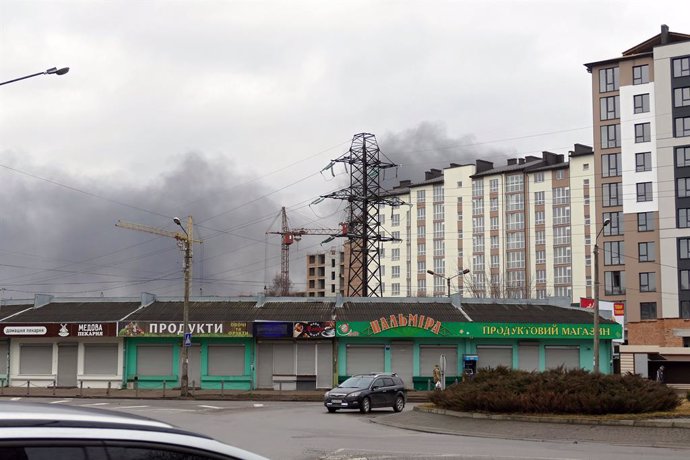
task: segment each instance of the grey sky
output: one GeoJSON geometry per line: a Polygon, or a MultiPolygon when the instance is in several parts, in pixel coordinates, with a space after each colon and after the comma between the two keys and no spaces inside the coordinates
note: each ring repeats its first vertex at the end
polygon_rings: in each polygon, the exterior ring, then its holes
{"type": "MultiPolygon", "coordinates": [[[[552,151],[565,154],[577,142],[591,145],[590,78],[582,64],[611,57],[658,33],[662,23],[673,31],[690,33],[690,3],[683,1],[545,1],[541,2],[317,1],[0,1],[0,82],[56,66],[72,68],[66,76],[42,76],[0,87],[0,181],[3,185],[0,221],[0,284],[4,297],[30,297],[36,292],[88,295],[136,295],[143,290],[169,295],[181,294],[180,254],[172,240],[113,227],[118,218],[172,230],[170,216],[193,214],[207,243],[195,252],[195,294],[204,275],[204,293],[223,295],[254,293],[280,269],[278,239],[263,236],[282,206],[286,206],[293,226],[332,226],[341,218],[339,202],[308,206],[311,201],[344,185],[344,178],[318,172],[347,149],[354,133],[371,131],[390,160],[404,164],[398,178],[487,155],[502,161],[506,157],[552,151]]],[[[320,248],[320,237],[308,237],[293,252],[293,281],[304,276],[304,250],[320,248]]]]}

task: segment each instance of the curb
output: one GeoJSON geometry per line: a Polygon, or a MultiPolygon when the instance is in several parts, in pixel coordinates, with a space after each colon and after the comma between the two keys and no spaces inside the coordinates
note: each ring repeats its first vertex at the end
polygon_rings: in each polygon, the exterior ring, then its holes
{"type": "Polygon", "coordinates": [[[657,419],[635,420],[630,419],[618,420],[604,420],[593,417],[581,417],[565,416],[565,417],[529,415],[509,414],[494,414],[461,412],[431,407],[416,406],[412,409],[416,411],[451,416],[460,418],[479,419],[502,421],[519,421],[541,423],[576,424],[583,425],[622,426],[633,427],[679,428],[690,429],[690,419],[657,419]]]}

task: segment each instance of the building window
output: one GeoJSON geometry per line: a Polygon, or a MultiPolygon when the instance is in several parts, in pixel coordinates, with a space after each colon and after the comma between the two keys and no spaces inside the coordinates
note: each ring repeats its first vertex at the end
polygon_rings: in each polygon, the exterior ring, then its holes
{"type": "Polygon", "coordinates": [[[619,67],[614,67],[612,68],[602,69],[599,71],[600,87],[600,91],[601,93],[613,91],[617,91],[619,88],[619,67]]]}
{"type": "Polygon", "coordinates": [[[426,214],[425,212],[426,208],[424,207],[417,207],[417,219],[419,220],[423,220],[426,218],[426,214]]]}
{"type": "Polygon", "coordinates": [[[400,258],[400,249],[398,248],[393,248],[391,252],[391,260],[394,261],[398,261],[400,258]]]}
{"type": "Polygon", "coordinates": [[[649,123],[634,124],[635,134],[635,143],[650,142],[651,140],[651,124],[649,123]]]}
{"type": "Polygon", "coordinates": [[[433,244],[434,246],[434,256],[444,256],[444,249],[445,251],[444,244],[444,240],[434,240],[433,244]]]}
{"type": "Polygon", "coordinates": [[[499,183],[498,179],[491,179],[490,182],[490,192],[493,193],[498,193],[499,183]]]}
{"type": "Polygon", "coordinates": [[[675,118],[675,137],[685,137],[690,136],[690,117],[675,118]]]}
{"type": "Polygon", "coordinates": [[[651,166],[651,152],[644,152],[635,154],[636,166],[636,172],[651,171],[652,167],[651,166]]]}
{"type": "Polygon", "coordinates": [[[497,217],[491,217],[490,220],[490,229],[493,230],[498,230],[499,226],[499,218],[497,217]]]}
{"type": "Polygon", "coordinates": [[[568,245],[563,247],[554,247],[554,264],[571,264],[571,249],[568,245]]]}
{"type": "Polygon", "coordinates": [[[443,202],[444,200],[444,187],[441,185],[434,185],[433,188],[433,201],[436,202],[443,202]]]}
{"type": "Polygon", "coordinates": [[[539,172],[534,174],[534,182],[536,183],[540,183],[544,182],[544,174],[543,172],[539,172]]]}
{"type": "Polygon", "coordinates": [[[418,203],[424,203],[425,201],[425,190],[417,190],[416,194],[417,202],[418,203]]]}
{"type": "Polygon", "coordinates": [[[545,244],[546,240],[545,235],[545,230],[535,231],[535,244],[540,245],[541,243],[541,245],[545,244]]]}
{"type": "Polygon", "coordinates": [[[475,196],[481,196],[484,194],[483,183],[483,179],[480,178],[473,181],[472,186],[472,195],[475,196]]]}
{"type": "Polygon", "coordinates": [[[545,222],[545,212],[543,211],[538,211],[536,212],[535,213],[535,224],[539,225],[540,224],[544,224],[545,222]]]}
{"type": "Polygon", "coordinates": [[[640,292],[656,292],[656,273],[652,272],[643,272],[639,274],[640,292]]]}
{"type": "Polygon", "coordinates": [[[571,230],[570,225],[566,227],[555,227],[553,230],[553,245],[569,245],[571,242],[571,230]]]}
{"type": "Polygon", "coordinates": [[[400,232],[398,231],[393,231],[391,234],[394,242],[400,242],[400,232]]]}
{"type": "Polygon", "coordinates": [[[604,283],[605,285],[605,295],[620,295],[624,294],[624,280],[625,276],[623,271],[608,271],[604,273],[605,277],[604,283]]]}
{"type": "Polygon", "coordinates": [[[652,201],[653,197],[652,190],[652,182],[645,182],[641,183],[637,183],[637,202],[645,202],[652,201]]]}
{"type": "Polygon", "coordinates": [[[618,235],[622,234],[622,230],[621,226],[622,220],[622,212],[612,212],[608,213],[602,213],[602,223],[608,219],[611,223],[605,227],[603,231],[604,236],[618,235]]]}
{"type": "Polygon", "coordinates": [[[553,225],[564,225],[570,223],[570,207],[553,207],[553,225]]]}
{"type": "Polygon", "coordinates": [[[643,242],[638,244],[639,262],[651,262],[655,261],[655,242],[643,242]]]}
{"type": "Polygon", "coordinates": [[[425,248],[425,243],[422,243],[417,245],[417,255],[420,256],[425,256],[426,253],[425,248]]]}
{"type": "Polygon", "coordinates": [[[491,255],[491,268],[498,268],[500,263],[500,257],[497,255],[491,255]]]}
{"type": "Polygon", "coordinates": [[[542,250],[538,251],[536,251],[536,264],[545,264],[546,262],[546,251],[542,250]]]}
{"type": "Polygon", "coordinates": [[[524,213],[511,213],[506,216],[507,228],[509,230],[524,230],[524,213]]]}
{"type": "Polygon", "coordinates": [[[433,226],[434,230],[434,232],[433,237],[437,239],[443,239],[445,235],[445,227],[444,222],[434,222],[433,226]]]}
{"type": "Polygon", "coordinates": [[[484,232],[484,217],[475,217],[471,220],[473,220],[473,232],[484,232]]]}
{"type": "Polygon", "coordinates": [[[685,57],[681,58],[673,59],[672,64],[673,62],[673,77],[679,77],[690,76],[690,57],[685,57]]]}
{"type": "Polygon", "coordinates": [[[677,197],[682,198],[686,197],[690,197],[690,177],[686,178],[677,178],[677,197]]]}
{"type": "Polygon", "coordinates": [[[678,209],[678,228],[690,228],[690,209],[686,208],[682,208],[678,209]]]}
{"type": "Polygon", "coordinates": [[[569,187],[559,187],[553,189],[553,201],[552,199],[554,205],[569,204],[570,198],[569,187]]]}
{"type": "Polygon", "coordinates": [[[490,211],[494,212],[498,211],[499,204],[498,202],[498,198],[491,198],[490,201],[490,211]]]}
{"type": "Polygon", "coordinates": [[[456,186],[457,184],[457,188],[462,188],[462,186],[463,182],[461,181],[457,181],[456,186]]]}
{"type": "Polygon", "coordinates": [[[569,266],[562,266],[560,267],[554,267],[554,284],[571,284],[572,280],[571,267],[569,266]]]}
{"type": "Polygon", "coordinates": [[[379,217],[379,222],[381,225],[385,225],[386,219],[384,214],[380,214],[379,217]]]}
{"type": "Polygon", "coordinates": [[[392,266],[391,275],[394,278],[399,278],[400,276],[400,266],[392,266]]]}
{"type": "Polygon", "coordinates": [[[546,270],[540,269],[541,270],[536,270],[536,283],[542,283],[540,284],[546,283],[546,270]]]}
{"type": "Polygon", "coordinates": [[[623,249],[624,245],[623,241],[615,241],[611,242],[604,242],[604,265],[619,265],[623,264],[623,249]]]}
{"type": "Polygon", "coordinates": [[[476,198],[472,200],[473,208],[473,215],[483,214],[484,210],[483,211],[484,203],[483,198],[476,198]]]}
{"type": "Polygon", "coordinates": [[[620,127],[619,123],[614,125],[609,125],[601,126],[601,148],[611,148],[620,147],[620,127]]]}
{"type": "Polygon", "coordinates": [[[649,65],[641,65],[639,66],[633,66],[633,85],[637,85],[644,84],[649,82],[649,65]]]}
{"type": "MultiPolygon", "coordinates": [[[[514,233],[507,233],[506,243],[507,249],[524,249],[525,245],[525,234],[522,232],[518,232],[514,233]]],[[[561,227],[561,229],[568,229],[569,231],[569,227],[561,227]]]]}
{"type": "Polygon", "coordinates": [[[622,183],[611,183],[602,185],[603,197],[603,207],[622,206],[622,183]]]}
{"type": "Polygon", "coordinates": [[[690,270],[680,270],[680,289],[683,290],[690,290],[690,270]]]}
{"type": "Polygon", "coordinates": [[[436,220],[443,220],[444,216],[444,206],[442,203],[438,204],[438,203],[433,205],[433,219],[436,220]]]}
{"type": "Polygon", "coordinates": [[[419,225],[421,226],[417,226],[417,237],[420,238],[425,238],[426,234],[425,233],[425,226],[423,225],[419,225]]]}
{"type": "Polygon", "coordinates": [[[615,154],[605,154],[601,156],[602,164],[602,177],[613,177],[620,176],[622,172],[621,161],[621,156],[620,152],[615,154]]]}
{"type": "Polygon", "coordinates": [[[640,302],[640,316],[641,320],[652,320],[657,318],[657,309],[656,302],[640,302]]]}
{"type": "Polygon", "coordinates": [[[634,95],[634,113],[646,113],[650,111],[650,99],[649,94],[634,95]]]}
{"type": "Polygon", "coordinates": [[[391,288],[391,295],[395,296],[400,295],[400,284],[398,283],[392,283],[391,288]]]}
{"type": "Polygon", "coordinates": [[[506,196],[506,211],[518,211],[524,209],[524,194],[512,194],[506,196]]]}
{"type": "Polygon", "coordinates": [[[643,212],[637,214],[638,228],[638,232],[653,231],[655,228],[653,214],[652,212],[643,212]]]}
{"type": "Polygon", "coordinates": [[[499,247],[499,237],[497,236],[492,236],[491,235],[490,240],[491,249],[498,249],[499,247]]]}
{"type": "Polygon", "coordinates": [[[400,215],[398,214],[393,214],[391,217],[391,225],[394,226],[399,226],[400,224],[400,215]]]}
{"type": "Polygon", "coordinates": [[[676,167],[683,167],[690,166],[690,147],[686,146],[682,147],[675,147],[676,167]]]}
{"type": "Polygon", "coordinates": [[[525,264],[525,252],[507,252],[507,268],[511,269],[524,268],[525,264]]]}
{"type": "Polygon", "coordinates": [[[583,170],[585,171],[589,170],[589,163],[584,163],[583,166],[583,170]]]}
{"type": "Polygon", "coordinates": [[[680,238],[679,241],[679,258],[682,259],[690,259],[690,238],[680,238]]]}
{"type": "Polygon", "coordinates": [[[609,97],[604,97],[600,98],[600,120],[606,120],[615,119],[619,118],[620,108],[619,96],[611,96],[609,97]]]}
{"type": "Polygon", "coordinates": [[[683,88],[676,88],[674,91],[674,107],[690,106],[690,87],[685,87],[683,88]]]}
{"type": "Polygon", "coordinates": [[[418,261],[418,268],[417,272],[420,274],[422,274],[426,273],[426,265],[425,261],[418,261]]]}
{"type": "MultiPolygon", "coordinates": [[[[685,319],[690,319],[690,301],[681,301],[680,304],[680,318],[685,319]]],[[[690,338],[687,337],[683,339],[688,341],[689,342],[686,344],[683,345],[690,348],[690,338]]]]}

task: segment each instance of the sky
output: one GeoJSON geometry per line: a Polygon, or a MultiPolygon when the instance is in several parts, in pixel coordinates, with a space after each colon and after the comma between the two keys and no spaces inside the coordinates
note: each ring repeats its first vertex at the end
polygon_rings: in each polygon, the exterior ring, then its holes
{"type": "MultiPolygon", "coordinates": [[[[424,170],[489,158],[501,165],[508,158],[550,152],[567,154],[575,143],[592,144],[591,76],[582,64],[614,57],[660,32],[661,23],[676,32],[690,33],[690,2],[684,1],[302,1],[28,1],[0,0],[0,83],[55,67],[70,67],[66,75],[42,75],[0,86],[0,299],[32,299],[37,292],[61,297],[138,296],[144,291],[163,296],[182,296],[182,254],[173,238],[116,227],[118,219],[174,232],[173,217],[194,217],[194,234],[204,241],[194,246],[192,295],[238,296],[260,293],[280,269],[280,238],[265,232],[280,230],[280,208],[286,207],[291,228],[333,228],[344,218],[344,203],[316,199],[348,185],[343,167],[322,169],[346,152],[355,133],[374,133],[384,156],[401,167],[388,171],[387,181],[422,180],[424,170]]],[[[291,278],[296,289],[304,289],[305,253],[331,249],[322,236],[307,236],[290,248],[291,278]]]]}

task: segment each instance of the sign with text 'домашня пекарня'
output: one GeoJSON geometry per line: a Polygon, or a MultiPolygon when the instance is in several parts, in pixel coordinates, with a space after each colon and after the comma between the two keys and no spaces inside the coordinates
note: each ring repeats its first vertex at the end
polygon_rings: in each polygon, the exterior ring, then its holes
{"type": "MultiPolygon", "coordinates": [[[[336,331],[337,337],[416,337],[513,338],[537,339],[541,338],[576,339],[593,338],[593,326],[589,324],[551,324],[529,323],[490,323],[468,322],[444,322],[424,315],[398,314],[380,318],[372,321],[336,322],[336,331]]],[[[600,339],[614,339],[623,337],[621,325],[605,323],[600,325],[600,339]]]]}

